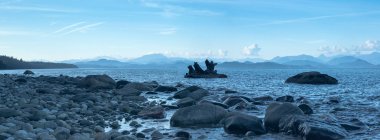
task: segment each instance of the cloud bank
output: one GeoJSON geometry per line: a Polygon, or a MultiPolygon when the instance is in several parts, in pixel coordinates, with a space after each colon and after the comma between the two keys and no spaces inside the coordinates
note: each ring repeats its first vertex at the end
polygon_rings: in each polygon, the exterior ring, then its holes
{"type": "Polygon", "coordinates": [[[259,53],[261,50],[260,46],[259,48],[257,44],[252,44],[243,48],[243,54],[246,56],[259,56],[259,53]]]}

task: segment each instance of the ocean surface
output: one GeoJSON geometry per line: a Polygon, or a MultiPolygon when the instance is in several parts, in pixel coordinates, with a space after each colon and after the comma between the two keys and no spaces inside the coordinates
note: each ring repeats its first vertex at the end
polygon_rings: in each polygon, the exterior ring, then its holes
{"type": "MultiPolygon", "coordinates": [[[[32,70],[38,75],[44,75],[57,76],[61,75],[76,76],[84,76],[94,74],[106,74],[117,80],[124,80],[141,82],[146,81],[156,81],[162,85],[169,85],[173,86],[179,83],[186,85],[197,85],[205,88],[211,91],[220,97],[224,96],[224,90],[227,89],[238,91],[240,95],[244,95],[248,97],[256,97],[265,95],[269,95],[275,98],[286,95],[294,96],[295,98],[304,97],[312,103],[315,114],[320,115],[328,115],[343,123],[353,119],[358,119],[366,124],[369,127],[361,131],[350,132],[348,139],[380,139],[380,69],[320,69],[316,70],[306,69],[269,69],[247,70],[233,70],[221,69],[217,72],[227,74],[229,78],[223,79],[185,79],[184,76],[186,69],[162,69],[62,69],[40,70],[32,70]],[[296,74],[304,71],[318,71],[334,77],[339,80],[339,85],[309,85],[287,84],[283,83],[287,78],[296,74]],[[338,98],[341,102],[335,105],[325,104],[326,100],[332,97],[338,98]]],[[[219,137],[229,138],[223,134],[223,129],[219,128],[214,130],[209,130],[215,137],[219,137]]],[[[22,74],[24,70],[6,70],[0,72],[2,74],[22,74]]],[[[253,111],[247,113],[263,118],[265,107],[259,111],[253,111]]],[[[274,139],[285,138],[287,137],[267,135],[262,137],[266,139],[274,139]]],[[[163,124],[162,127],[169,128],[168,124],[163,124]]]]}

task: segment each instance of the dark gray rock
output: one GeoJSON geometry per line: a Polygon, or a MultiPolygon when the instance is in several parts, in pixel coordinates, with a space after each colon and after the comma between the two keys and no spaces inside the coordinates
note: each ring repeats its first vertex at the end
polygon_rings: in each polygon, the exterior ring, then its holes
{"type": "Polygon", "coordinates": [[[274,100],[273,97],[266,95],[268,96],[264,96],[258,97],[253,98],[254,101],[273,101],[274,100]]]}
{"type": "Polygon", "coordinates": [[[312,109],[309,105],[305,104],[301,104],[297,106],[304,112],[304,114],[310,115],[311,114],[313,114],[313,110],[312,109]]]}
{"type": "Polygon", "coordinates": [[[170,125],[174,127],[190,127],[194,126],[203,127],[214,127],[227,115],[227,111],[224,108],[210,104],[204,103],[205,104],[201,104],[187,107],[178,109],[173,115],[170,120],[170,125]]]}
{"type": "Polygon", "coordinates": [[[266,130],[276,132],[280,131],[279,130],[279,122],[281,118],[286,116],[289,115],[303,115],[303,111],[296,106],[290,103],[282,103],[274,102],[276,103],[272,103],[267,107],[264,120],[266,130]]]}
{"type": "Polygon", "coordinates": [[[11,117],[15,117],[20,115],[20,112],[16,110],[8,108],[0,108],[0,117],[8,118],[11,117]]]}
{"type": "Polygon", "coordinates": [[[131,88],[141,91],[152,91],[153,89],[153,87],[148,84],[133,82],[130,83],[124,86],[124,88],[131,88]]]}
{"type": "Polygon", "coordinates": [[[224,100],[223,104],[225,104],[229,106],[230,107],[234,106],[239,103],[244,102],[242,103],[246,103],[249,102],[244,99],[238,96],[232,96],[230,97],[229,97],[225,100],[224,100]]]}
{"type": "Polygon", "coordinates": [[[250,131],[254,132],[256,135],[260,135],[266,133],[265,129],[264,128],[262,120],[254,116],[250,116],[245,114],[238,113],[234,113],[234,114],[230,116],[225,118],[222,122],[224,125],[224,131],[231,134],[236,134],[243,135],[250,131]]]}
{"type": "Polygon", "coordinates": [[[164,135],[157,130],[155,131],[153,131],[151,135],[152,140],[157,140],[165,138],[164,137],[164,135]]]}
{"type": "Polygon", "coordinates": [[[29,70],[25,70],[23,74],[26,75],[34,75],[35,73],[33,71],[29,70]]]}
{"type": "Polygon", "coordinates": [[[206,90],[195,86],[190,86],[192,87],[189,87],[176,93],[175,93],[173,97],[177,99],[181,99],[184,98],[189,97],[195,100],[199,100],[204,97],[208,95],[210,93],[206,90]]]}
{"type": "Polygon", "coordinates": [[[330,76],[326,74],[322,74],[319,72],[311,71],[313,72],[306,72],[300,73],[287,79],[285,82],[285,83],[289,83],[306,84],[313,84],[317,85],[326,84],[338,84],[338,80],[333,77],[330,76]]]}
{"type": "Polygon", "coordinates": [[[87,88],[92,90],[103,89],[114,89],[116,85],[116,83],[112,78],[107,75],[89,75],[79,81],[78,86],[80,87],[87,88]]]}
{"type": "Polygon", "coordinates": [[[164,86],[158,86],[155,90],[155,92],[167,92],[168,93],[177,91],[177,88],[176,87],[164,86]]]}
{"type": "Polygon", "coordinates": [[[148,117],[148,118],[161,119],[165,117],[165,109],[163,107],[159,106],[154,106],[156,107],[150,107],[143,110],[138,113],[139,116],[148,117]]]}
{"type": "Polygon", "coordinates": [[[328,123],[322,120],[316,118],[300,115],[289,115],[287,116],[286,116],[281,119],[279,124],[280,132],[284,132],[288,134],[298,135],[303,137],[303,139],[308,140],[336,140],[343,139],[347,136],[347,132],[337,124],[333,123],[328,123]]]}
{"type": "Polygon", "coordinates": [[[294,102],[294,100],[293,96],[287,95],[286,96],[282,96],[277,98],[276,101],[281,102],[294,102]]]}
{"type": "Polygon", "coordinates": [[[196,101],[193,99],[189,97],[186,97],[188,98],[184,98],[179,100],[174,104],[176,105],[180,108],[191,106],[196,104],[196,101]]]}
{"type": "Polygon", "coordinates": [[[191,139],[191,137],[190,133],[189,133],[185,131],[178,131],[177,133],[176,131],[175,137],[180,138],[187,139],[191,139]]]}
{"type": "Polygon", "coordinates": [[[120,89],[124,87],[126,85],[130,83],[129,81],[124,80],[120,80],[116,82],[116,89],[120,89]]]}
{"type": "Polygon", "coordinates": [[[126,86],[120,89],[117,89],[115,92],[116,94],[124,96],[140,96],[142,92],[143,91],[141,91],[129,86],[128,87],[126,86]]]}

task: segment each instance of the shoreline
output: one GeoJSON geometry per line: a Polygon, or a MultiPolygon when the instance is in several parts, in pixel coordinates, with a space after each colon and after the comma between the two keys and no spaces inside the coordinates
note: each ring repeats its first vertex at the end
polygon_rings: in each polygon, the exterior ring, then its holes
{"type": "MultiPolygon", "coordinates": [[[[106,77],[100,78],[101,83],[88,80],[83,86],[83,82],[86,77],[52,76],[38,76],[38,77],[18,75],[8,75],[0,74],[0,87],[1,92],[0,117],[0,137],[5,138],[22,138],[26,139],[31,138],[56,138],[61,136],[66,138],[70,137],[80,139],[107,139],[111,137],[122,136],[133,139],[140,138],[140,139],[149,138],[173,139],[178,138],[177,133],[183,130],[187,130],[193,139],[207,139],[208,133],[199,133],[195,128],[195,132],[182,127],[176,127],[170,126],[172,117],[177,111],[190,106],[197,106],[207,101],[215,106],[222,107],[228,106],[224,109],[229,116],[234,113],[237,112],[247,115],[260,114],[265,117],[268,106],[273,103],[278,103],[291,102],[291,104],[298,104],[308,101],[286,96],[276,98],[268,96],[258,97],[250,97],[240,96],[238,92],[231,90],[225,90],[225,95],[218,95],[210,91],[198,87],[196,89],[208,94],[203,95],[199,99],[187,100],[188,98],[177,98],[176,95],[180,92],[186,90],[192,86],[180,85],[163,86],[156,82],[144,82],[140,83],[127,81],[117,82],[106,77]],[[180,99],[185,107],[178,107],[180,99]],[[156,128],[154,125],[161,126],[156,128]],[[118,123],[123,120],[122,124],[118,123]],[[218,99],[220,97],[225,99],[218,99]]],[[[201,131],[206,129],[206,132],[220,134],[219,138],[227,139],[232,138],[252,138],[259,137],[268,138],[283,137],[280,133],[267,132],[268,128],[265,128],[265,134],[255,135],[245,134],[228,134],[223,128],[227,123],[222,124],[218,122],[216,129],[210,129],[202,127],[195,127],[201,131]]],[[[317,122],[327,126],[331,125],[319,120],[317,122]]],[[[329,100],[326,104],[330,104],[334,103],[334,99],[329,100]]],[[[359,130],[366,130],[364,126],[359,126],[359,130]]],[[[335,128],[343,131],[344,127],[339,127],[335,128]]],[[[291,139],[296,137],[290,136],[284,136],[291,139]]],[[[350,137],[349,131],[344,130],[348,134],[347,137],[350,137]]],[[[352,123],[347,122],[347,125],[352,126],[352,123]]],[[[238,117],[245,117],[242,115],[235,115],[238,117]]],[[[263,121],[265,118],[257,118],[263,121]]],[[[192,91],[186,94],[192,94],[192,91]]]]}

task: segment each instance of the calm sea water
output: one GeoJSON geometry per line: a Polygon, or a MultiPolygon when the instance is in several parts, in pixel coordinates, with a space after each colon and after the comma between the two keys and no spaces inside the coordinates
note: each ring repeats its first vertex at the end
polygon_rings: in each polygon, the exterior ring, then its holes
{"type": "MultiPolygon", "coordinates": [[[[182,78],[186,72],[186,69],[53,69],[51,70],[32,70],[38,75],[47,75],[56,76],[60,75],[77,76],[82,76],[94,74],[106,74],[118,80],[122,79],[141,82],[146,81],[156,81],[163,85],[176,85],[178,82],[186,85],[198,85],[217,93],[223,94],[223,89],[237,90],[240,94],[252,97],[264,95],[268,95],[275,97],[286,95],[291,95],[297,98],[302,96],[308,99],[311,103],[315,104],[315,113],[324,115],[327,114],[333,109],[339,107],[347,109],[339,113],[334,113],[334,117],[341,121],[348,121],[354,118],[359,119],[368,125],[368,129],[364,132],[359,132],[350,136],[352,138],[380,138],[380,74],[380,70],[376,69],[325,69],[313,70],[330,75],[338,79],[339,85],[308,85],[286,84],[284,82],[287,78],[298,73],[312,70],[300,69],[289,69],[231,70],[219,70],[220,73],[224,73],[230,76],[226,79],[188,79],[182,78]],[[332,96],[337,97],[342,101],[337,105],[332,106],[322,104],[327,98],[332,96]]],[[[23,70],[9,70],[5,71],[0,71],[0,73],[17,74],[22,74],[23,70]]],[[[264,117],[262,112],[261,112],[258,116],[264,117]]]]}

